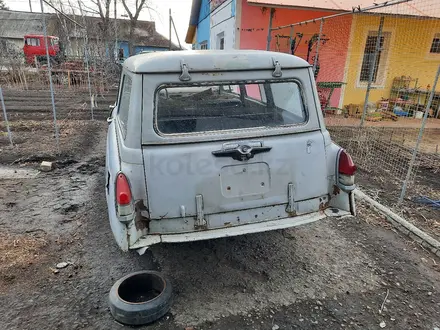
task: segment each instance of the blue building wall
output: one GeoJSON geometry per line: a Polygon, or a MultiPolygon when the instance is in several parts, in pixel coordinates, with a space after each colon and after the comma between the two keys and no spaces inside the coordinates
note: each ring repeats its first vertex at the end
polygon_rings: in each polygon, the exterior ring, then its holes
{"type": "Polygon", "coordinates": [[[202,0],[197,27],[197,33],[196,40],[197,44],[195,48],[200,50],[200,44],[205,41],[206,41],[208,45],[208,49],[210,49],[210,1],[208,0],[202,0]]]}

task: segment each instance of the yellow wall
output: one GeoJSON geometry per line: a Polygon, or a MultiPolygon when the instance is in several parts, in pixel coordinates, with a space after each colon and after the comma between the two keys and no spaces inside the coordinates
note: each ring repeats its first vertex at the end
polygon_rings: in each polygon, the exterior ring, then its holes
{"type": "MultiPolygon", "coordinates": [[[[393,15],[385,16],[383,32],[390,38],[385,40],[384,55],[387,51],[385,62],[381,56],[378,83],[373,85],[375,89],[371,90],[369,101],[378,102],[382,97],[389,98],[391,86],[394,78],[403,75],[418,79],[418,86],[426,88],[433,85],[437,68],[440,63],[440,54],[430,54],[431,45],[435,33],[440,33],[440,19],[414,18],[393,15]]],[[[369,31],[378,31],[380,17],[375,15],[354,15],[350,38],[349,54],[345,68],[345,91],[342,104],[346,105],[351,103],[360,104],[364,102],[367,83],[359,83],[359,79],[367,36],[369,31]]],[[[440,81],[436,89],[440,91],[440,81]]]]}

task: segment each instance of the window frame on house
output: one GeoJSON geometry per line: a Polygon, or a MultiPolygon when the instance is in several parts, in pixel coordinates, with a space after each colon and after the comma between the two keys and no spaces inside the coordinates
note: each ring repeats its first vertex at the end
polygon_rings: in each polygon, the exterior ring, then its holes
{"type": "Polygon", "coordinates": [[[223,32],[219,33],[218,33],[216,37],[216,49],[223,50],[225,49],[225,33],[223,32]]]}
{"type": "Polygon", "coordinates": [[[430,50],[429,53],[432,54],[440,54],[440,33],[435,33],[431,42],[430,50]]]}
{"type": "MultiPolygon", "coordinates": [[[[376,31],[369,30],[366,35],[365,39],[363,52],[362,59],[359,72],[358,83],[361,86],[367,85],[369,80],[370,72],[370,62],[375,53],[377,40],[378,36],[378,32],[376,31]]],[[[391,32],[383,31],[381,35],[381,41],[379,53],[376,56],[376,61],[374,65],[373,79],[371,83],[374,85],[382,85],[385,77],[386,68],[388,60],[390,48],[391,40],[391,32]]]]}
{"type": "Polygon", "coordinates": [[[205,40],[201,42],[200,45],[200,50],[207,50],[208,48],[208,44],[207,40],[205,40]]]}

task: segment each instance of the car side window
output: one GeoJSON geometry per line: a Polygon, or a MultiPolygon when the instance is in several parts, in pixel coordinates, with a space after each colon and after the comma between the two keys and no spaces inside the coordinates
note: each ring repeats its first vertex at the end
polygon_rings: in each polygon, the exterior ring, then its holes
{"type": "Polygon", "coordinates": [[[130,104],[130,99],[132,84],[132,80],[130,76],[124,74],[123,80],[118,109],[118,116],[119,122],[123,137],[125,140],[127,133],[127,129],[128,119],[130,104]]]}

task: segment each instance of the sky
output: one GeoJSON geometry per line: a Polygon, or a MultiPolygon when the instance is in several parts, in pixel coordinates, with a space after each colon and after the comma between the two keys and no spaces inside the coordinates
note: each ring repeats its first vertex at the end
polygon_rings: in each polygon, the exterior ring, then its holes
{"type": "MultiPolygon", "coordinates": [[[[171,8],[172,15],[181,43],[184,48],[190,48],[190,46],[184,42],[188,26],[191,9],[192,0],[149,0],[154,11],[145,10],[141,12],[140,19],[143,20],[152,20],[156,22],[156,30],[168,38],[169,32],[169,8],[171,8]]],[[[29,0],[5,0],[6,5],[12,10],[25,11],[30,11],[29,0]]],[[[30,0],[34,12],[40,11],[40,0],[30,0]]],[[[117,13],[118,18],[124,18],[120,16],[126,13],[122,4],[119,4],[120,0],[118,0],[117,13]]],[[[173,31],[172,40],[177,45],[177,38],[173,31]]],[[[134,4],[135,0],[127,0],[128,4],[134,4]]],[[[45,6],[45,11],[49,12],[51,11],[49,7],[45,6]]],[[[111,17],[113,17],[114,10],[112,5],[111,12],[111,17]]],[[[88,0],[83,0],[84,4],[88,2],[88,0]]],[[[76,0],[71,0],[72,3],[76,3],[76,0]]],[[[60,0],[64,3],[68,2],[65,0],[60,0]]]]}

